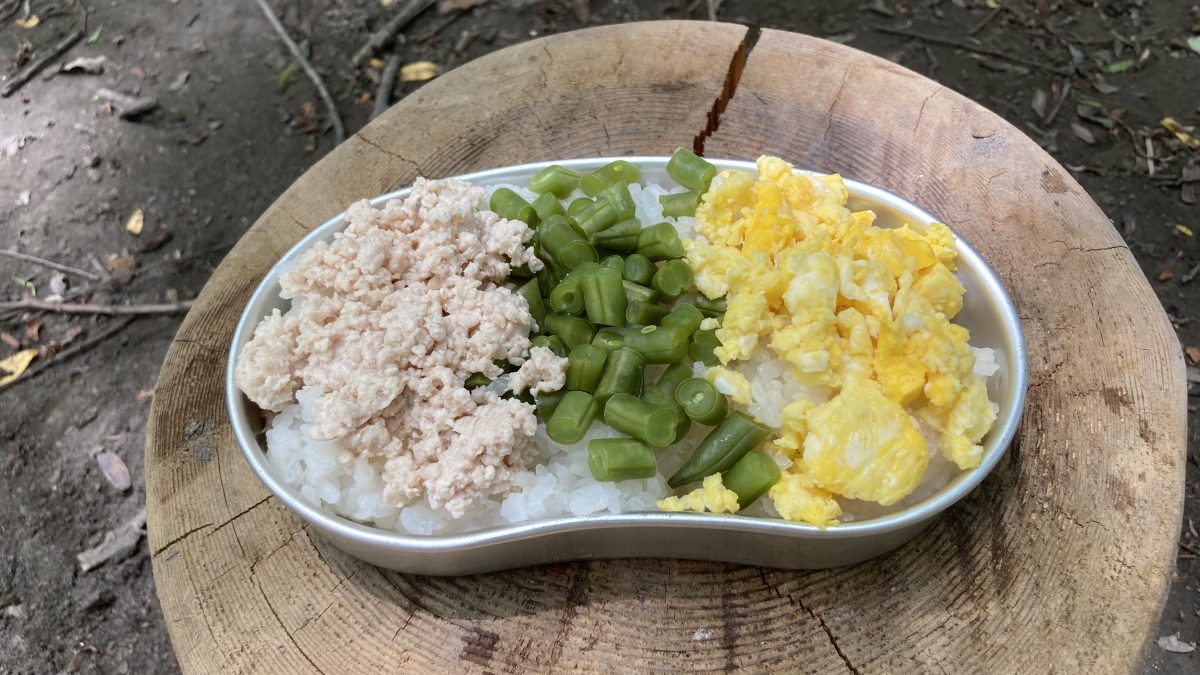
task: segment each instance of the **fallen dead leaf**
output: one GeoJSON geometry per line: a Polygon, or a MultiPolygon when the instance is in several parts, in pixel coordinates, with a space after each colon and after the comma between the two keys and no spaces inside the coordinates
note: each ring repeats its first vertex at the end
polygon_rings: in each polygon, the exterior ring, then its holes
{"type": "Polygon", "coordinates": [[[485,4],[488,0],[441,0],[438,4],[437,10],[439,14],[444,15],[454,12],[459,12],[467,10],[479,5],[485,4]]]}
{"type": "Polygon", "coordinates": [[[1046,114],[1047,98],[1045,91],[1040,89],[1035,89],[1031,102],[1031,108],[1039,118],[1044,118],[1046,114]]]}
{"type": "Polygon", "coordinates": [[[386,67],[386,63],[384,60],[377,57],[369,59],[368,64],[371,69],[377,71],[382,71],[386,67]]]}
{"type": "Polygon", "coordinates": [[[38,355],[38,350],[33,348],[20,351],[0,361],[0,373],[5,373],[0,375],[0,388],[14,381],[24,373],[33,359],[38,355]]]}
{"type": "Polygon", "coordinates": [[[1111,74],[1120,73],[1127,71],[1137,65],[1137,60],[1133,59],[1123,59],[1107,64],[1103,69],[1104,71],[1111,74]]]}
{"type": "Polygon", "coordinates": [[[1160,648],[1166,651],[1176,653],[1188,653],[1193,652],[1196,648],[1195,644],[1185,642],[1179,639],[1178,633],[1158,638],[1157,643],[1160,648]]]}
{"type": "Polygon", "coordinates": [[[10,333],[4,331],[0,331],[0,341],[12,349],[19,349],[21,344],[19,339],[10,333]]]}
{"type": "Polygon", "coordinates": [[[152,384],[151,386],[145,389],[141,390],[136,394],[135,399],[138,403],[143,403],[153,398],[155,394],[156,384],[152,384]]]}
{"type": "Polygon", "coordinates": [[[1072,120],[1070,124],[1070,127],[1074,135],[1080,140],[1089,145],[1093,145],[1096,143],[1096,139],[1089,129],[1079,122],[1072,120]]]}
{"type": "Polygon", "coordinates": [[[1195,365],[1200,362],[1200,348],[1193,346],[1189,346],[1184,349],[1189,365],[1195,365]]]}
{"type": "Polygon", "coordinates": [[[125,225],[125,230],[130,233],[136,236],[140,235],[143,229],[144,223],[144,212],[142,208],[136,208],[128,219],[125,225]]]}
{"type": "Polygon", "coordinates": [[[1194,233],[1192,229],[1188,227],[1181,224],[1177,224],[1173,227],[1177,232],[1185,236],[1190,237],[1194,236],[1194,233]]]}
{"type": "Polygon", "coordinates": [[[1175,274],[1175,269],[1173,266],[1169,266],[1164,268],[1158,277],[1159,282],[1165,282],[1170,280],[1174,278],[1175,274]]]}
{"type": "Polygon", "coordinates": [[[1200,36],[1191,36],[1185,41],[1190,49],[1197,53],[1200,53],[1200,36]]]}
{"type": "Polygon", "coordinates": [[[94,57],[82,57],[76,58],[63,64],[60,69],[63,72],[72,73],[99,74],[103,73],[107,59],[104,55],[94,57]]]}
{"type": "Polygon", "coordinates": [[[1190,148],[1194,150],[1200,150],[1200,139],[1191,133],[1176,120],[1172,117],[1165,117],[1159,122],[1163,127],[1170,131],[1182,142],[1190,148]]]}
{"type": "Polygon", "coordinates": [[[27,323],[25,327],[25,335],[27,341],[36,342],[40,341],[40,330],[43,324],[43,320],[40,318],[34,318],[27,323]]]}
{"type": "Polygon", "coordinates": [[[137,261],[133,257],[110,254],[105,262],[105,267],[109,273],[115,275],[126,274],[133,271],[137,265],[137,261]]]}
{"type": "Polygon", "coordinates": [[[116,454],[108,451],[104,451],[96,455],[96,461],[107,481],[115,488],[121,491],[129,490],[131,484],[131,478],[127,467],[123,460],[116,454]]]}
{"type": "Polygon", "coordinates": [[[35,13],[28,16],[21,18],[15,20],[16,25],[24,29],[31,29],[37,27],[40,23],[40,18],[35,13]]]}
{"type": "Polygon", "coordinates": [[[404,82],[425,81],[435,78],[441,73],[437,65],[429,61],[419,61],[402,66],[400,70],[400,80],[404,82]]]}

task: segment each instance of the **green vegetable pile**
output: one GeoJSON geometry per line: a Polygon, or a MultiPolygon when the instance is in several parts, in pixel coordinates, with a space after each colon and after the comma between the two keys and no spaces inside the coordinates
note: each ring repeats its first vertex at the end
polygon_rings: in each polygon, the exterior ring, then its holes
{"type": "MultiPolygon", "coordinates": [[[[521,220],[534,228],[533,245],[544,267],[535,274],[526,267],[512,270],[517,292],[526,299],[538,329],[531,342],[569,359],[564,390],[537,395],[535,403],[550,439],[566,445],[579,442],[597,418],[628,437],[589,441],[589,468],[598,481],[614,481],[652,477],[658,468],[653,448],[668,447],[685,437],[692,422],[714,427],[685,464],[667,481],[673,489],[719,472],[744,509],[766,491],[781,475],[773,460],[755,448],[767,438],[769,430],[740,411],[729,412],[727,399],[705,380],[692,377],[692,362],[716,365],[714,350],[720,344],[713,331],[699,329],[705,317],[722,320],[726,302],[699,297],[693,304],[678,299],[694,289],[692,270],[683,258],[683,246],[675,228],[668,221],[645,226],[635,217],[635,204],[627,186],[641,181],[638,166],[620,159],[584,175],[556,164],[534,174],[528,188],[539,196],[531,203],[507,187],[494,191],[488,207],[504,218],[521,220]],[[645,382],[645,368],[656,363],[668,366],[653,384],[645,382]],[[578,188],[585,196],[563,204],[578,188]]],[[[688,190],[659,198],[665,217],[692,216],[716,172],[714,165],[680,147],[666,166],[669,176],[688,190]]],[[[470,387],[488,383],[482,376],[467,382],[470,387]]]]}

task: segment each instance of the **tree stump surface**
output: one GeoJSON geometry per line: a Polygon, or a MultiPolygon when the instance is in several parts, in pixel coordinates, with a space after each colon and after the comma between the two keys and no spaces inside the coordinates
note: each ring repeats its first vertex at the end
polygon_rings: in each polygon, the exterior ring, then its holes
{"type": "Polygon", "coordinates": [[[625,671],[747,668],[815,672],[1126,672],[1138,667],[1162,606],[1173,568],[1184,491],[1186,395],[1182,355],[1165,314],[1120,236],[1072,176],[1015,127],[959,94],[889,62],[840,45],[792,33],[764,30],[751,45],[744,26],[698,22],[653,22],[591,29],[527,42],[474,61],[422,87],[320,161],[274,203],[223,261],[180,328],[160,374],[146,442],[149,541],[158,593],[180,665],[186,673],[446,671],[625,671]],[[416,577],[360,564],[319,538],[268,495],[241,458],[224,413],[223,377],[232,331],[251,290],[276,259],[304,234],[354,201],[400,188],[413,180],[546,159],[629,154],[662,154],[696,143],[710,156],[751,159],[765,153],[883,187],[939,215],[983,254],[1007,285],[1021,316],[1030,352],[1030,386],[1023,425],[1004,462],[974,493],[895,553],[854,567],[810,573],[672,560],[582,562],[459,578],[416,577]]]}

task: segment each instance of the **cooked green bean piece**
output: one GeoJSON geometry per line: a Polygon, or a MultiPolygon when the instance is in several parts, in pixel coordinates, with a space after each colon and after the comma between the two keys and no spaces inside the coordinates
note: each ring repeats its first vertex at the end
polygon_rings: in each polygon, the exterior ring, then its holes
{"type": "Polygon", "coordinates": [[[672,217],[676,218],[690,216],[694,216],[700,201],[701,193],[693,190],[680,193],[668,194],[659,197],[664,217],[672,217]]]}
{"type": "Polygon", "coordinates": [[[626,323],[645,326],[646,325],[656,324],[668,314],[667,308],[657,304],[638,300],[627,303],[625,317],[626,323]]]}
{"type": "Polygon", "coordinates": [[[558,268],[549,262],[545,262],[543,268],[534,274],[538,282],[539,291],[543,298],[548,298],[552,290],[561,281],[562,277],[558,268]]]}
{"type": "Polygon", "coordinates": [[[566,390],[593,392],[601,378],[607,354],[603,349],[590,343],[575,346],[570,351],[566,373],[565,386],[566,390]]]}
{"type": "Polygon", "coordinates": [[[667,165],[667,172],[669,176],[681,185],[691,190],[702,192],[707,191],[712,180],[716,174],[716,168],[712,165],[692,152],[681,147],[674,152],[667,165]]]}
{"type": "Polygon", "coordinates": [[[553,263],[569,271],[586,262],[597,262],[596,250],[588,243],[587,239],[568,223],[565,218],[553,216],[538,227],[539,246],[553,263]]]}
{"type": "Polygon", "coordinates": [[[597,325],[618,326],[624,325],[627,301],[623,288],[621,274],[616,270],[603,267],[588,270],[581,278],[580,285],[583,296],[585,309],[588,320],[597,325]]]}
{"type": "Polygon", "coordinates": [[[623,287],[627,298],[630,302],[637,301],[647,302],[651,303],[656,302],[660,299],[660,293],[651,288],[628,281],[623,281],[623,287]]]}
{"type": "MultiPolygon", "coordinates": [[[[669,325],[683,327],[690,337],[699,327],[704,318],[702,313],[692,304],[677,304],[667,316],[662,319],[661,325],[669,325]]],[[[672,261],[669,265],[675,262],[683,262],[681,261],[672,261]]]]}
{"type": "MultiPolygon", "coordinates": [[[[663,294],[663,296],[673,300],[693,285],[694,277],[690,267],[684,260],[671,260],[659,267],[652,280],[651,287],[663,294]]],[[[695,310],[697,316],[702,320],[703,317],[699,310],[695,310]]]]}
{"type": "Polygon", "coordinates": [[[675,391],[679,384],[693,376],[693,369],[691,364],[680,362],[668,366],[659,377],[654,386],[663,390],[673,399],[675,391]]]}
{"type": "Polygon", "coordinates": [[[624,261],[623,274],[625,279],[631,282],[644,286],[648,286],[657,270],[656,265],[643,255],[636,253],[632,253],[624,261]]]}
{"type": "Polygon", "coordinates": [[[536,414],[541,420],[545,421],[549,420],[557,406],[561,401],[565,393],[561,391],[556,391],[552,392],[544,392],[537,394],[534,398],[535,404],[537,408],[536,414]]]}
{"type": "Polygon", "coordinates": [[[622,182],[617,182],[607,187],[597,196],[597,200],[607,201],[616,210],[618,222],[634,217],[636,209],[635,203],[626,184],[622,182]]]}
{"type": "Polygon", "coordinates": [[[583,209],[593,204],[594,200],[586,197],[581,197],[571,201],[567,207],[566,211],[568,217],[572,219],[583,209]]]}
{"type": "Polygon", "coordinates": [[[722,475],[722,481],[725,487],[738,495],[739,509],[744,509],[766,493],[781,477],[781,471],[773,459],[762,451],[754,450],[749,452],[722,475]]]}
{"type": "Polygon", "coordinates": [[[678,405],[671,394],[656,386],[647,386],[643,392],[640,398],[650,404],[662,408],[670,410],[675,417],[675,439],[671,442],[676,442],[684,436],[690,428],[691,421],[684,411],[682,407],[678,405]]]}
{"type": "Polygon", "coordinates": [[[587,343],[591,341],[593,334],[592,325],[587,321],[578,317],[559,312],[549,312],[546,317],[546,330],[550,333],[559,337],[568,348],[587,343]]]}
{"type": "Polygon", "coordinates": [[[602,267],[613,269],[623,274],[625,262],[625,259],[619,255],[613,254],[602,257],[599,263],[602,267]]]}
{"type": "Polygon", "coordinates": [[[698,361],[703,363],[707,366],[715,366],[719,361],[718,357],[714,354],[714,350],[721,345],[720,341],[715,335],[715,331],[709,330],[697,330],[692,336],[689,348],[689,356],[692,361],[698,361]]]}
{"type": "Polygon", "coordinates": [[[669,223],[662,222],[643,229],[639,234],[636,252],[652,260],[665,260],[683,257],[684,253],[682,243],[675,228],[669,223]]]}
{"type": "Polygon", "coordinates": [[[526,299],[531,316],[536,323],[539,329],[543,326],[545,317],[545,309],[537,279],[531,279],[517,289],[516,293],[526,299]]]}
{"type": "Polygon", "coordinates": [[[704,425],[715,425],[723,419],[727,413],[727,404],[726,397],[718,392],[712,384],[705,380],[697,378],[689,378],[678,385],[674,393],[675,400],[681,406],[688,417],[704,425]]]}
{"type": "Polygon", "coordinates": [[[673,488],[701,479],[714,473],[721,473],[729,469],[747,453],[763,442],[769,436],[770,430],[740,411],[734,411],[712,430],[698,446],[687,462],[669,479],[668,484],[673,488]]]}
{"type": "Polygon", "coordinates": [[[569,275],[552,290],[548,299],[552,310],[574,315],[579,315],[584,310],[584,299],[581,287],[581,277],[574,272],[569,275]]]}
{"type": "Polygon", "coordinates": [[[544,347],[549,349],[557,356],[562,357],[566,357],[568,353],[568,348],[561,338],[555,335],[539,335],[531,338],[531,347],[544,347]]]}
{"type": "MultiPolygon", "coordinates": [[[[509,278],[516,280],[523,280],[532,279],[535,277],[535,273],[531,270],[527,264],[524,264],[510,269],[509,278]]],[[[531,244],[536,243],[531,241],[531,244]]]]}
{"type": "Polygon", "coordinates": [[[627,393],[617,393],[610,397],[605,404],[603,415],[604,421],[615,430],[626,433],[655,447],[664,447],[674,442],[677,422],[674,412],[667,408],[658,407],[627,393]]]}
{"type": "Polygon", "coordinates": [[[622,333],[616,329],[610,328],[600,328],[592,340],[592,344],[598,346],[607,353],[611,353],[624,345],[624,337],[622,333]]]}
{"type": "Polygon", "coordinates": [[[636,165],[624,160],[617,160],[581,177],[580,188],[588,197],[594,197],[607,187],[618,182],[627,184],[638,182],[640,178],[640,171],[636,165]]]}
{"type": "Polygon", "coordinates": [[[551,439],[561,444],[571,444],[580,441],[600,412],[600,405],[588,392],[578,391],[567,391],[546,423],[546,432],[551,439]]]}
{"type": "Polygon", "coordinates": [[[616,224],[621,220],[616,208],[608,200],[598,199],[588,205],[571,217],[572,222],[577,230],[585,236],[590,238],[616,224]]]}
{"type": "Polygon", "coordinates": [[[523,221],[531,226],[536,226],[538,222],[537,214],[532,205],[514,191],[508,188],[500,188],[493,193],[489,201],[489,209],[506,219],[523,221]]]}
{"type": "Polygon", "coordinates": [[[465,381],[464,386],[468,389],[474,389],[488,384],[493,380],[481,373],[472,373],[465,381]]]}
{"type": "Polygon", "coordinates": [[[724,297],[713,300],[711,300],[701,294],[696,300],[695,304],[707,317],[718,317],[724,314],[727,309],[727,303],[724,297]]]}
{"type": "Polygon", "coordinates": [[[533,192],[543,194],[550,194],[559,199],[563,199],[570,195],[578,186],[581,177],[579,173],[559,165],[552,165],[539,171],[530,179],[529,188],[533,192]]]}
{"type": "Polygon", "coordinates": [[[622,347],[611,352],[607,357],[604,371],[595,391],[595,396],[600,405],[605,405],[610,397],[618,393],[624,393],[635,394],[639,393],[642,385],[644,368],[646,364],[644,357],[636,351],[622,347]]]}
{"type": "Polygon", "coordinates": [[[631,252],[637,249],[639,237],[642,230],[641,223],[636,219],[628,219],[617,223],[610,227],[593,235],[592,240],[596,246],[624,252],[631,252]]]}
{"type": "Polygon", "coordinates": [[[565,211],[559,199],[550,193],[544,193],[539,196],[531,205],[538,217],[539,221],[544,220],[552,215],[565,215],[565,211]]]}
{"type": "Polygon", "coordinates": [[[633,331],[626,335],[625,346],[638,352],[644,356],[648,364],[669,364],[679,362],[685,357],[687,352],[688,336],[684,328],[677,326],[647,326],[639,331],[633,331]]]}
{"type": "Polygon", "coordinates": [[[624,438],[591,439],[588,448],[590,472],[597,481],[608,482],[633,479],[649,478],[654,476],[657,468],[655,455],[646,445],[636,440],[624,438]]]}

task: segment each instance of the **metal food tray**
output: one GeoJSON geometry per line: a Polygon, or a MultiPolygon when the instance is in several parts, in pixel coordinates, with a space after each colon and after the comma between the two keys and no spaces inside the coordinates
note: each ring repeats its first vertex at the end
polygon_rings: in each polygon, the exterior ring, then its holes
{"type": "MultiPolygon", "coordinates": [[[[813,569],[850,565],[886,553],[916,536],[942,512],[972,491],[1000,461],[1018,428],[1027,386],[1027,353],[1017,313],[1000,279],[978,253],[959,236],[957,277],[965,288],[964,307],[955,320],[970,330],[972,346],[993,348],[1001,370],[988,381],[989,397],[999,405],[997,420],[985,440],[981,467],[959,474],[934,495],[890,515],[819,528],[808,524],[750,516],[647,512],[552,518],[452,535],[407,535],[351,521],[315,506],[282,481],[262,450],[262,414],[234,384],[234,361],[260,320],[274,309],[286,309],[288,302],[279,297],[279,275],[316,241],[329,240],[344,227],[344,213],[325,222],[298,242],[273,266],[251,296],[234,333],[226,375],[227,406],[236,439],[251,468],[275,497],[337,547],[373,565],[406,572],[436,575],[456,575],[486,572],[539,564],[581,559],[666,557],[721,561],[794,569],[813,569]]],[[[889,227],[909,223],[917,230],[938,219],[915,205],[879,188],[846,179],[851,210],[874,210],[878,225],[889,227]]],[[[518,165],[457,176],[478,185],[526,184],[534,173],[554,163],[585,173],[618,158],[590,158],[518,165]]],[[[646,182],[673,184],[666,173],[667,157],[621,157],[638,165],[646,182]]],[[[719,169],[755,170],[754,162],[708,159],[719,169]]],[[[375,205],[407,195],[407,188],[371,199],[375,205]]]]}

